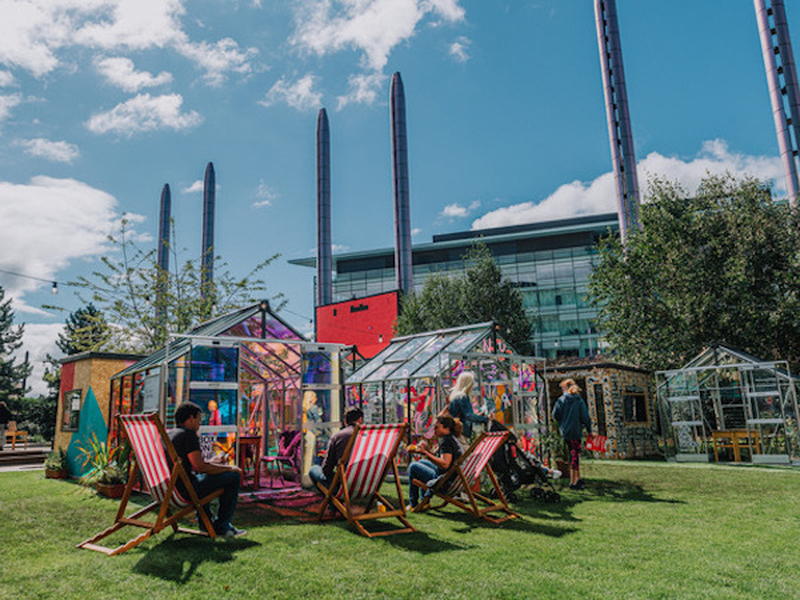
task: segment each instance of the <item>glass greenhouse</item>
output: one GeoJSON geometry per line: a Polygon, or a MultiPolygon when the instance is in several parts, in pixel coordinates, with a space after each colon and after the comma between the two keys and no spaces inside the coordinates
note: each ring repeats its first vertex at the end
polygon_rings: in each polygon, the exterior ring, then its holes
{"type": "Polygon", "coordinates": [[[782,464],[800,462],[800,447],[797,428],[800,417],[797,400],[798,379],[792,376],[787,361],[765,362],[738,350],[718,346],[707,349],[681,369],[656,372],[656,379],[663,434],[668,458],[679,461],[723,461],[782,464]]]}

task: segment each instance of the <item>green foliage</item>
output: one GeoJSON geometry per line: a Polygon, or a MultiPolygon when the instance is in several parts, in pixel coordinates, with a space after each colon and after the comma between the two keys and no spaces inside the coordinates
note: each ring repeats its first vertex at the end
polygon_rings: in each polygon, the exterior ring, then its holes
{"type": "MultiPolygon", "coordinates": [[[[114,351],[149,353],[165,345],[169,333],[183,333],[213,317],[253,303],[264,298],[267,290],[265,282],[257,276],[280,255],[276,254],[261,262],[244,277],[236,277],[226,269],[226,263],[217,258],[212,288],[201,295],[201,260],[188,259],[179,266],[179,256],[172,243],[169,248],[171,255],[170,264],[175,265],[174,272],[164,272],[157,264],[156,249],[146,250],[139,246],[127,219],[122,219],[118,236],[108,236],[114,252],[101,258],[102,269],[93,272],[90,277],[80,277],[72,284],[84,288],[90,295],[89,300],[101,307],[112,327],[112,335],[105,348],[114,351]]],[[[284,305],[282,293],[270,297],[273,308],[279,310],[284,305]]]]}
{"type": "Polygon", "coordinates": [[[652,369],[677,368],[709,345],[721,344],[744,350],[766,360],[788,359],[796,369],[800,362],[800,235],[797,216],[786,204],[772,201],[767,190],[755,179],[737,180],[731,176],[709,176],[703,181],[695,198],[686,199],[686,193],[676,184],[656,179],[651,185],[651,201],[642,207],[643,230],[630,236],[628,246],[624,250],[617,238],[607,238],[600,244],[600,261],[590,279],[590,291],[599,310],[599,324],[607,339],[622,358],[652,369]]]}
{"type": "Polygon", "coordinates": [[[129,452],[123,451],[121,447],[110,448],[106,442],[100,442],[95,434],[92,434],[92,438],[88,440],[87,444],[79,446],[80,453],[83,458],[83,465],[91,467],[79,480],[80,484],[87,487],[92,487],[97,483],[111,484],[127,482],[129,452]]]}
{"type": "Polygon", "coordinates": [[[50,441],[54,438],[57,409],[57,393],[47,396],[16,398],[10,399],[7,403],[17,422],[18,429],[28,431],[31,441],[50,441]]]}
{"type": "Polygon", "coordinates": [[[66,451],[61,446],[57,449],[49,453],[44,462],[44,467],[46,470],[67,471],[69,467],[66,451]]]}
{"type": "Polygon", "coordinates": [[[24,330],[24,325],[14,326],[14,313],[11,307],[11,298],[4,301],[5,295],[4,289],[0,286],[0,401],[8,401],[13,398],[24,395],[25,391],[22,387],[23,381],[31,373],[31,367],[24,363],[16,365],[16,359],[10,356],[21,347],[24,330]]]}
{"type": "Polygon", "coordinates": [[[490,250],[483,244],[477,244],[464,256],[466,267],[463,277],[451,277],[435,273],[428,277],[420,293],[403,298],[402,310],[395,327],[398,336],[490,321],[495,322],[502,337],[519,353],[531,352],[530,339],[532,321],[525,310],[521,293],[510,280],[504,280],[500,269],[492,257],[490,250]]]}
{"type": "Polygon", "coordinates": [[[59,333],[56,345],[62,352],[68,356],[87,351],[96,351],[101,349],[110,341],[111,331],[103,313],[92,304],[92,303],[71,313],[65,323],[64,331],[59,333]]]}

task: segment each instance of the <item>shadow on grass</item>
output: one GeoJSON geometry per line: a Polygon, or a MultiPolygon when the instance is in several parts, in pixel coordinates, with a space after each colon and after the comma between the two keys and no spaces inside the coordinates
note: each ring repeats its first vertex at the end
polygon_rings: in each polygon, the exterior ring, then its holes
{"type": "MultiPolygon", "coordinates": [[[[532,522],[525,518],[526,513],[516,507],[511,507],[523,517],[511,519],[499,524],[492,523],[482,519],[478,519],[466,512],[449,509],[431,509],[426,513],[436,517],[445,519],[461,526],[452,530],[457,533],[468,533],[476,529],[485,528],[504,529],[554,537],[561,537],[577,531],[576,527],[556,526],[532,522]]],[[[501,513],[496,513],[492,516],[497,516],[501,513]]]]}
{"type": "Polygon", "coordinates": [[[257,542],[245,539],[221,540],[214,541],[204,538],[181,535],[171,535],[154,548],[146,550],[140,561],[135,565],[133,570],[138,573],[181,584],[187,583],[193,576],[202,563],[225,563],[231,561],[235,553],[259,545],[257,542]]]}
{"type": "Polygon", "coordinates": [[[685,501],[672,499],[660,498],[647,491],[640,485],[628,481],[620,480],[592,480],[586,482],[587,489],[578,493],[582,501],[589,500],[593,500],[617,502],[625,501],[679,504],[685,504],[685,501]]]}

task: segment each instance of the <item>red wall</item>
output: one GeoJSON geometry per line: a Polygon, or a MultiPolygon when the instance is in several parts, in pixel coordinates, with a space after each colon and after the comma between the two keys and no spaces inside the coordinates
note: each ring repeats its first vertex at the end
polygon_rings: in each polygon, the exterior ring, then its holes
{"type": "Polygon", "coordinates": [[[388,345],[393,335],[393,326],[398,316],[399,304],[399,292],[395,291],[358,299],[316,307],[316,327],[317,341],[322,342],[356,345],[359,352],[366,358],[371,358],[388,345]]]}

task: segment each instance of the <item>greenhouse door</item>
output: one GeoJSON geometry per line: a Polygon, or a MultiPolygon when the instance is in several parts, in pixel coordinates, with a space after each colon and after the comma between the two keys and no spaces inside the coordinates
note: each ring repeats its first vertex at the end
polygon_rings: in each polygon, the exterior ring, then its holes
{"type": "Polygon", "coordinates": [[[747,425],[752,463],[790,464],[790,460],[784,406],[785,401],[776,368],[755,368],[740,368],[747,405],[747,425]]]}
{"type": "Polygon", "coordinates": [[[700,392],[696,372],[674,374],[668,381],[667,395],[665,399],[667,404],[676,453],[675,459],[679,462],[708,462],[708,455],[705,443],[707,439],[705,427],[703,423],[700,392]]]}

